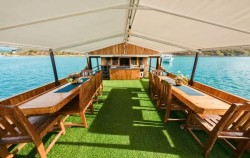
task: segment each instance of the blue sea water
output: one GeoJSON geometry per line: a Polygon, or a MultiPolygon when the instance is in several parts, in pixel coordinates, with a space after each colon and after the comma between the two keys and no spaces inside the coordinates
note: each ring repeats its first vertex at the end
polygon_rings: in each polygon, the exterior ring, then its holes
{"type": "MultiPolygon", "coordinates": [[[[7,97],[32,89],[37,87],[54,81],[53,69],[52,68],[51,61],[49,56],[38,56],[34,57],[30,56],[22,57],[10,57],[0,56],[0,100],[7,97]]],[[[86,58],[82,56],[76,57],[60,57],[56,56],[55,58],[59,80],[60,79],[65,77],[69,74],[73,72],[78,72],[84,68],[86,64],[86,58]]]]}
{"type": "MultiPolygon", "coordinates": [[[[199,57],[198,63],[196,71],[194,80],[205,84],[231,93],[245,98],[250,99],[250,57],[199,57]]],[[[187,57],[179,56],[174,59],[173,63],[163,63],[163,67],[170,72],[176,73],[180,70],[183,74],[191,76],[194,60],[193,56],[187,57]]]]}
{"type": "MultiPolygon", "coordinates": [[[[7,97],[35,88],[44,84],[55,81],[54,78],[51,64],[49,56],[37,57],[8,57],[0,56],[0,100],[7,97]]],[[[238,95],[242,97],[250,99],[250,57],[200,57],[198,63],[195,80],[225,91],[238,95]]],[[[69,74],[73,72],[78,72],[84,68],[86,64],[86,58],[81,56],[82,57],[59,57],[57,56],[55,57],[57,68],[59,78],[64,78],[69,74]]],[[[194,57],[175,57],[174,62],[170,64],[164,62],[162,65],[166,70],[170,72],[177,73],[177,71],[181,71],[184,74],[189,75],[191,74],[194,60],[194,57]]]]}

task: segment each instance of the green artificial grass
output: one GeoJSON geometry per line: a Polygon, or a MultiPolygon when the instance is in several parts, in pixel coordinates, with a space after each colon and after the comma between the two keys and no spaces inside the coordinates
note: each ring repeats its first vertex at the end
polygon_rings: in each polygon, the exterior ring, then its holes
{"type": "MultiPolygon", "coordinates": [[[[125,80],[105,80],[103,95],[99,97],[99,103],[94,105],[95,111],[93,115],[87,113],[87,121],[89,126],[87,129],[80,127],[67,128],[66,135],[61,136],[55,145],[48,154],[48,157],[55,158],[76,158],[74,157],[81,158],[85,157],[90,158],[101,158],[110,157],[114,158],[129,157],[133,158],[144,157],[192,158],[196,158],[203,157],[203,150],[195,141],[187,131],[181,130],[180,125],[182,123],[171,122],[163,124],[164,111],[158,112],[155,108],[155,103],[151,101],[148,95],[148,82],[147,78],[142,80],[129,81],[125,80]]],[[[217,141],[209,156],[210,158],[219,157],[234,157],[232,152],[222,141],[217,141]]],[[[17,154],[16,157],[38,157],[37,151],[32,143],[29,143],[26,147],[17,154]]],[[[69,121],[81,121],[79,116],[71,116],[69,121]]],[[[54,135],[53,134],[45,137],[44,142],[48,143],[54,135]]],[[[198,134],[205,139],[207,135],[203,132],[199,132],[198,134]]],[[[244,157],[248,157],[250,155],[245,154],[244,157]]]]}

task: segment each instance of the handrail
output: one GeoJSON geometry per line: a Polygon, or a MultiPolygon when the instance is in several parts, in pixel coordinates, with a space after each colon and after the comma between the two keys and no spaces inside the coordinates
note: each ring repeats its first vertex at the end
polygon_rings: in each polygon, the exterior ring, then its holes
{"type": "MultiPolygon", "coordinates": [[[[194,80],[193,85],[188,85],[200,91],[223,101],[231,104],[234,103],[242,103],[249,102],[249,100],[245,98],[238,96],[222,90],[218,89],[215,88],[199,82],[195,81],[194,80]]],[[[176,75],[172,73],[168,72],[164,69],[163,69],[167,74],[168,77],[174,78],[176,75]]]]}

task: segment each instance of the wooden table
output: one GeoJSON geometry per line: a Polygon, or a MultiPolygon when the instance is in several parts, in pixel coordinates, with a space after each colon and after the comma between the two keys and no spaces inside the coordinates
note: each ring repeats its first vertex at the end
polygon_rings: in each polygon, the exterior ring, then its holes
{"type": "MultiPolygon", "coordinates": [[[[201,92],[189,86],[188,87],[195,91],[196,91],[202,94],[202,96],[189,95],[176,87],[177,86],[172,86],[172,94],[177,98],[184,103],[191,109],[195,112],[201,114],[209,114],[224,115],[227,110],[228,110],[230,106],[231,105],[218,99],[207,94],[201,92]]],[[[159,76],[161,80],[170,79],[172,79],[166,76],[159,76]]],[[[185,84],[184,86],[186,86],[185,84]]]]}
{"type": "Polygon", "coordinates": [[[52,90],[48,92],[38,96],[32,99],[18,105],[21,110],[25,115],[44,114],[49,114],[57,112],[59,110],[70,101],[78,94],[79,94],[79,91],[81,84],[77,86],[73,89],[68,92],[58,93],[54,93],[57,91],[67,86],[72,83],[68,83],[68,84],[63,85],[52,90]]]}

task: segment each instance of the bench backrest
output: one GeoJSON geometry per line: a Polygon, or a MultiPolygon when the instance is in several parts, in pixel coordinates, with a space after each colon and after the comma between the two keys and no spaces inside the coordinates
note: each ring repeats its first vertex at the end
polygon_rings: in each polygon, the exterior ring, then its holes
{"type": "Polygon", "coordinates": [[[17,106],[1,105],[0,106],[0,135],[1,139],[0,140],[0,144],[9,144],[8,142],[11,140],[17,140],[18,138],[23,139],[24,137],[28,137],[25,139],[29,140],[32,140],[31,136],[30,138],[32,127],[31,129],[31,124],[29,123],[27,119],[21,111],[17,106]]]}
{"type": "Polygon", "coordinates": [[[96,76],[95,75],[91,77],[89,83],[90,81],[90,88],[91,86],[90,91],[90,95],[93,96],[95,95],[93,94],[95,94],[97,89],[96,88],[96,76]]]}
{"type": "Polygon", "coordinates": [[[166,107],[166,109],[169,109],[170,111],[171,107],[172,93],[172,85],[167,82],[168,81],[163,80],[161,81],[162,85],[161,91],[163,92],[161,92],[162,98],[161,96],[162,102],[163,103],[164,103],[166,107]]]}
{"type": "Polygon", "coordinates": [[[242,132],[244,136],[245,135],[248,135],[246,136],[250,137],[250,102],[243,104],[232,104],[231,106],[225,114],[221,119],[216,126],[214,130],[219,132],[223,132],[227,131],[232,132],[242,132]]]}
{"type": "Polygon", "coordinates": [[[102,83],[102,71],[99,71],[95,74],[96,78],[96,89],[98,89],[102,83]]]}
{"type": "Polygon", "coordinates": [[[79,94],[79,98],[80,104],[79,102],[80,106],[80,109],[85,111],[86,110],[87,110],[88,105],[91,103],[92,97],[90,93],[91,90],[90,81],[85,82],[82,86],[81,86],[79,94]]]}
{"type": "Polygon", "coordinates": [[[155,95],[160,95],[161,86],[161,82],[159,77],[154,75],[153,77],[154,79],[154,84],[153,91],[155,95]]]}

